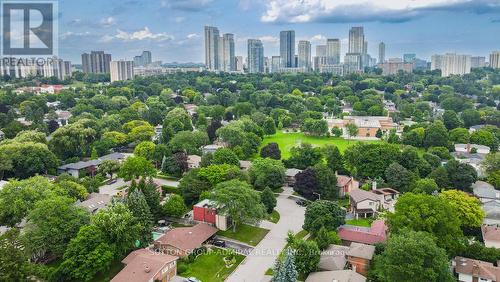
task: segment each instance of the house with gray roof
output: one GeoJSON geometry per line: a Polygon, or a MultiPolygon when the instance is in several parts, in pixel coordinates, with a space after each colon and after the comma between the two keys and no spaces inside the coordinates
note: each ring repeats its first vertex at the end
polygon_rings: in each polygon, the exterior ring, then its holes
{"type": "Polygon", "coordinates": [[[306,282],[359,282],[363,282],[367,281],[365,277],[352,270],[338,270],[336,271],[328,271],[314,272],[310,274],[305,281],[306,282]]]}
{"type": "Polygon", "coordinates": [[[115,153],[110,154],[99,157],[98,159],[85,161],[80,161],[75,163],[71,163],[60,166],[57,169],[58,174],[67,173],[71,175],[76,178],[79,178],[81,174],[88,175],[94,175],[96,172],[99,165],[104,161],[108,160],[112,160],[121,162],[128,156],[122,153],[115,153]]]}

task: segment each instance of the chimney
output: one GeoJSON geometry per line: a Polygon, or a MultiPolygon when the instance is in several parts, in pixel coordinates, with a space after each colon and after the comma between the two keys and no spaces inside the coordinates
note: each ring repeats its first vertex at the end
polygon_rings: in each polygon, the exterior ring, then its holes
{"type": "Polygon", "coordinates": [[[149,273],[151,270],[149,266],[145,265],[144,270],[145,273],[149,273]]]}
{"type": "Polygon", "coordinates": [[[376,181],[372,181],[372,190],[376,190],[377,188],[377,182],[376,181]]]}
{"type": "Polygon", "coordinates": [[[479,274],[479,265],[475,262],[474,261],[472,268],[472,274],[473,278],[474,276],[478,276],[479,274]]]}

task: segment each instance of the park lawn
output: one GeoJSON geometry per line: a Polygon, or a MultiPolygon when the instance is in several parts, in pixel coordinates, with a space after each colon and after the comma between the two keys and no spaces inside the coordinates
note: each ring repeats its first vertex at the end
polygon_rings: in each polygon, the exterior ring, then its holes
{"type": "Polygon", "coordinates": [[[358,219],[346,220],[346,224],[351,225],[365,227],[371,227],[371,223],[373,222],[373,219],[369,218],[362,218],[358,219]]]}
{"type": "Polygon", "coordinates": [[[280,219],[280,215],[276,210],[272,210],[274,211],[270,214],[268,214],[268,218],[267,218],[270,222],[275,223],[277,223],[280,219]]]}
{"type": "Polygon", "coordinates": [[[252,246],[256,246],[267,234],[270,230],[258,227],[257,227],[246,224],[239,224],[236,229],[234,233],[232,227],[225,231],[220,230],[216,233],[218,235],[239,241],[247,244],[252,246]]]}
{"type": "MultiPolygon", "coordinates": [[[[223,259],[225,256],[224,252],[220,249],[215,249],[212,251],[210,251],[197,257],[194,262],[186,264],[187,270],[178,274],[184,277],[194,277],[204,282],[221,282],[225,280],[236,268],[240,263],[244,260],[245,256],[239,254],[235,254],[236,262],[231,267],[227,268],[223,259]]],[[[184,262],[179,262],[180,265],[184,262]]]]}
{"type": "Polygon", "coordinates": [[[278,144],[281,151],[281,155],[282,159],[288,159],[290,156],[290,149],[302,143],[309,143],[313,145],[313,146],[336,145],[342,153],[350,146],[354,145],[358,142],[377,143],[383,141],[374,140],[364,141],[352,140],[348,140],[343,138],[320,136],[308,136],[303,133],[284,133],[279,130],[276,134],[265,137],[262,143],[261,147],[273,142],[278,144]]]}

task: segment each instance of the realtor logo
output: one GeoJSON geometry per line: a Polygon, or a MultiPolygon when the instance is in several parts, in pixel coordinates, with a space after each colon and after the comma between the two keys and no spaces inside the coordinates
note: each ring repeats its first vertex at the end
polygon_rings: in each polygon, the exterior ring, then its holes
{"type": "Polygon", "coordinates": [[[57,2],[53,1],[23,1],[3,0],[1,4],[2,26],[2,56],[9,56],[38,55],[44,55],[51,56],[56,55],[57,45],[57,2]]]}

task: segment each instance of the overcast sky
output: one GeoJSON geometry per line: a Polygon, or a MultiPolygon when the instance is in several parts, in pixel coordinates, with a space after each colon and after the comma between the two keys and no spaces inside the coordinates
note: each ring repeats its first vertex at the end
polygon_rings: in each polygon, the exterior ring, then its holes
{"type": "Polygon", "coordinates": [[[387,58],[400,57],[405,53],[416,53],[419,58],[429,59],[433,53],[453,52],[487,56],[493,50],[500,50],[500,0],[299,0],[105,0],[59,0],[59,53],[62,58],[81,64],[80,54],[92,50],[103,50],[112,54],[113,59],[131,59],[143,50],[152,50],[153,59],[168,62],[204,62],[203,29],[205,25],[216,25],[222,33],[234,33],[236,40],[236,55],[246,56],[246,39],[257,38],[263,40],[265,56],[279,55],[279,30],[296,30],[296,41],[303,39],[312,40],[314,56],[316,44],[324,44],[327,38],[339,38],[343,41],[342,54],[348,50],[346,46],[349,27],[364,25],[370,55],[378,57],[377,45],[381,40],[386,43],[387,58]]]}

